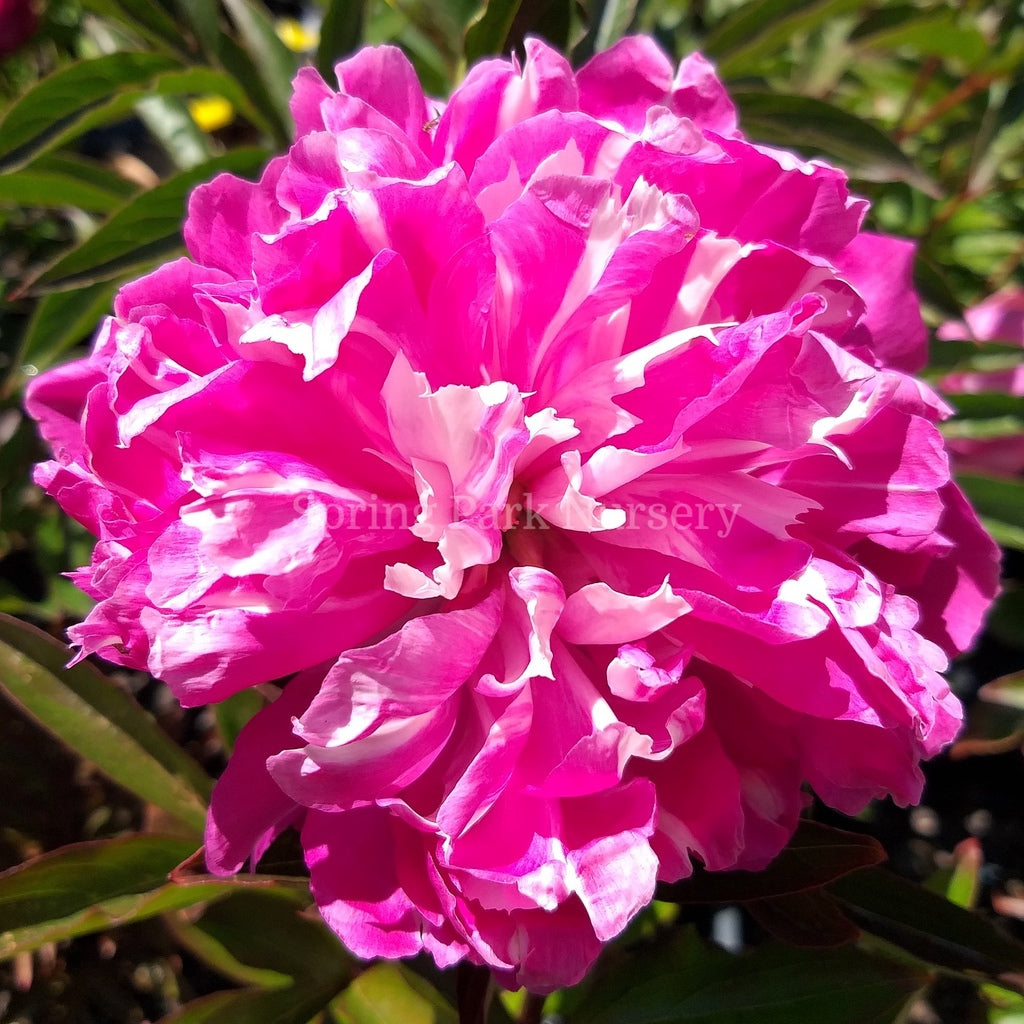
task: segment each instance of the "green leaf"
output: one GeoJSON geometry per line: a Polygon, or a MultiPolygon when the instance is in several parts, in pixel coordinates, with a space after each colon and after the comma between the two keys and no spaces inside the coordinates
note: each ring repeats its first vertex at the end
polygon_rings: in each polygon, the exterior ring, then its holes
{"type": "MultiPolygon", "coordinates": [[[[945,893],[947,899],[956,905],[969,910],[976,906],[980,888],[980,873],[983,862],[982,846],[976,837],[969,837],[957,844],[953,852],[953,865],[945,893]]],[[[1022,685],[1021,697],[1024,697],[1024,685],[1022,685]]],[[[1020,681],[1024,684],[1024,672],[1020,681]]],[[[1024,709],[1024,700],[1020,705],[1024,709]]]]}
{"type": "Polygon", "coordinates": [[[966,394],[953,393],[945,397],[957,409],[957,416],[941,424],[940,428],[944,436],[954,438],[982,439],[1021,436],[1024,444],[1024,396],[1017,396],[999,392],[981,392],[966,394]]]}
{"type": "Polygon", "coordinates": [[[38,159],[25,168],[0,175],[0,202],[48,208],[72,206],[91,212],[107,212],[119,205],[136,190],[136,186],[98,164],[83,158],[65,154],[49,154],[38,159]]]}
{"type": "Polygon", "coordinates": [[[194,928],[204,932],[207,942],[194,948],[216,950],[210,963],[222,963],[237,973],[239,966],[260,972],[271,987],[216,994],[190,1003],[163,1019],[159,1024],[255,1024],[305,1024],[337,995],[355,973],[350,959],[322,921],[299,915],[293,901],[283,900],[276,891],[237,893],[209,908],[194,928]],[[291,980],[287,987],[281,987],[281,974],[291,980]]]}
{"type": "Polygon", "coordinates": [[[265,701],[255,689],[249,688],[241,691],[216,704],[214,710],[221,741],[226,753],[230,755],[239,734],[244,726],[264,705],[265,701]]]}
{"type": "Polygon", "coordinates": [[[204,52],[210,56],[216,56],[219,52],[222,35],[219,14],[219,4],[210,2],[210,0],[175,0],[175,5],[193,31],[204,52]]]}
{"type": "Polygon", "coordinates": [[[946,373],[954,370],[960,372],[976,371],[981,372],[1009,370],[1016,368],[1021,362],[1022,351],[1020,345],[1004,344],[988,342],[982,344],[972,341],[947,341],[937,340],[929,351],[929,373],[946,373]]]}
{"type": "Polygon", "coordinates": [[[907,997],[924,983],[926,976],[915,967],[876,958],[853,948],[808,952],[768,944],[737,958],[701,941],[689,930],[673,944],[643,950],[597,980],[571,1018],[573,1024],[783,1024],[890,1024],[907,997]]]}
{"type": "Polygon", "coordinates": [[[4,614],[0,618],[0,686],[21,707],[57,737],[125,788],[163,809],[201,835],[205,821],[205,805],[213,784],[200,767],[160,729],[153,718],[89,664],[83,661],[71,668],[63,667],[68,658],[68,649],[42,632],[4,614]]]}
{"type": "Polygon", "coordinates": [[[745,871],[723,872],[696,871],[690,878],[670,885],[659,886],[657,898],[663,901],[682,903],[737,903],[803,892],[820,887],[837,878],[856,870],[881,863],[887,857],[880,844],[872,837],[830,827],[803,819],[788,845],[765,870],[754,873],[745,871]]]}
{"type": "Polygon", "coordinates": [[[982,526],[1001,547],[1024,551],[1024,528],[1013,523],[1008,523],[980,515],[979,519],[982,526]]]}
{"type": "Polygon", "coordinates": [[[260,126],[269,134],[276,148],[286,148],[291,140],[294,126],[289,112],[286,116],[280,109],[280,98],[272,94],[259,69],[256,61],[243,46],[226,34],[221,40],[219,59],[226,71],[239,83],[243,83],[252,107],[260,112],[262,119],[260,126]]]}
{"type": "Polygon", "coordinates": [[[997,980],[1004,975],[1020,975],[1024,970],[1024,945],[1006,936],[986,919],[949,902],[945,898],[883,869],[871,868],[836,880],[827,889],[842,902],[847,913],[859,927],[930,963],[960,971],[974,971],[997,980]]]}
{"type": "Polygon", "coordinates": [[[1003,676],[986,684],[979,689],[978,694],[979,698],[990,703],[994,703],[1020,710],[1024,710],[1024,671],[1003,676]]]}
{"type": "Polygon", "coordinates": [[[827,24],[843,14],[860,9],[864,5],[858,0],[756,0],[742,5],[713,31],[702,46],[703,53],[717,62],[719,72],[726,78],[734,78],[752,73],[766,57],[774,56],[789,49],[795,34],[810,32],[827,24]]]}
{"type": "Polygon", "coordinates": [[[956,419],[940,424],[941,433],[947,438],[990,439],[1024,436],[1024,419],[1010,416],[994,417],[976,420],[956,419]]]}
{"type": "Polygon", "coordinates": [[[118,22],[152,43],[188,57],[188,50],[179,25],[164,9],[161,5],[150,0],[82,0],[83,6],[88,10],[118,22]]]}
{"type": "Polygon", "coordinates": [[[59,69],[25,92],[7,111],[0,124],[0,172],[17,166],[64,137],[90,113],[107,106],[117,93],[131,87],[147,88],[159,74],[180,66],[166,54],[123,52],[83,61],[59,69]]]}
{"type": "Polygon", "coordinates": [[[399,31],[397,38],[415,63],[442,69],[447,79],[445,88],[450,90],[453,75],[461,57],[461,49],[466,25],[480,6],[480,0],[388,0],[388,6],[400,13],[407,25],[404,31],[399,31]]]}
{"type": "Polygon", "coordinates": [[[183,169],[195,166],[212,157],[209,139],[194,121],[185,104],[177,97],[148,96],[139,100],[135,106],[136,112],[151,134],[163,147],[170,156],[176,167],[183,169]]]}
{"type": "Polygon", "coordinates": [[[0,959],[79,935],[107,929],[224,897],[238,887],[232,880],[214,880],[191,885],[168,883],[168,874],[195,849],[193,841],[149,835],[142,835],[70,845],[36,858],[0,874],[0,959]]]}
{"type": "Polygon", "coordinates": [[[973,420],[995,418],[1009,418],[1024,419],[1024,396],[1014,395],[998,392],[951,394],[947,399],[956,409],[958,418],[973,420]]]}
{"type": "Polygon", "coordinates": [[[116,286],[108,282],[101,283],[64,293],[52,293],[41,298],[36,305],[27,326],[7,384],[7,391],[18,390],[33,376],[54,364],[69,350],[92,335],[102,317],[109,312],[116,286]]]}
{"type": "Polygon", "coordinates": [[[762,92],[734,92],[732,97],[741,112],[741,125],[747,135],[778,147],[795,148],[810,156],[824,156],[837,161],[854,177],[879,182],[903,181],[936,198],[941,195],[938,185],[907,156],[892,139],[870,123],[832,104],[811,97],[762,92]]]}
{"type": "Polygon", "coordinates": [[[274,135],[274,123],[262,107],[256,94],[250,95],[250,89],[229,72],[207,67],[196,67],[162,75],[155,81],[154,90],[158,95],[169,97],[202,95],[211,93],[223,96],[247,119],[260,130],[274,135]]]}
{"type": "Polygon", "coordinates": [[[746,909],[767,933],[791,946],[819,949],[836,947],[857,941],[861,933],[843,912],[837,901],[822,889],[813,889],[746,903],[746,909]]]}
{"type": "Polygon", "coordinates": [[[898,51],[907,51],[918,57],[934,56],[959,59],[971,65],[978,63],[988,54],[989,48],[980,30],[974,25],[957,18],[956,12],[948,9],[932,12],[923,11],[919,8],[898,8],[892,14],[902,13],[902,17],[885,17],[886,11],[876,12],[875,17],[862,23],[849,39],[860,49],[874,49],[890,55],[898,51]]]}
{"type": "Polygon", "coordinates": [[[230,172],[242,175],[256,174],[269,157],[267,151],[259,148],[239,148],[183,171],[152,189],[142,193],[116,212],[91,236],[40,272],[23,287],[44,290],[64,290],[137,273],[171,257],[182,249],[181,231],[187,197],[195,186],[210,179],[218,172],[230,172]]]}
{"type": "Polygon", "coordinates": [[[598,52],[605,50],[621,39],[628,29],[636,13],[639,0],[590,0],[585,6],[589,27],[584,38],[573,50],[573,60],[575,64],[582,63],[598,52]]]}
{"type": "Polygon", "coordinates": [[[275,27],[263,8],[250,0],[224,0],[224,4],[237,30],[243,46],[251,61],[251,65],[273,106],[276,119],[286,126],[291,125],[290,102],[292,90],[291,83],[297,69],[296,57],[278,36],[275,27]]]}
{"type": "MultiPolygon", "coordinates": [[[[74,108],[67,116],[50,121],[46,119],[47,97],[29,100],[36,91],[30,91],[10,111],[0,127],[0,172],[20,166],[37,155],[68,141],[90,129],[131,113],[139,101],[157,96],[173,97],[188,96],[213,92],[224,96],[249,120],[260,129],[286,141],[289,133],[270,117],[255,82],[245,90],[232,74],[208,67],[191,67],[144,76],[137,74],[133,82],[112,91],[108,83],[102,87],[103,99],[95,99],[83,105],[77,98],[73,99],[74,108]],[[7,126],[12,117],[23,143],[15,147],[8,146],[7,126]]],[[[77,89],[77,78],[61,82],[61,89],[50,89],[66,107],[69,101],[63,92],[77,89]]],[[[169,58],[154,54],[112,54],[110,58],[152,57],[167,65],[169,58]]],[[[39,88],[53,81],[56,75],[41,82],[39,88]]],[[[101,76],[103,68],[94,71],[101,76]]],[[[74,65],[69,72],[83,65],[74,65]]],[[[106,61],[108,56],[95,60],[106,61]]],[[[87,62],[92,67],[97,61],[87,62]]],[[[86,84],[93,84],[90,77],[86,84]]]]}
{"type": "Polygon", "coordinates": [[[382,962],[359,974],[343,993],[332,1003],[332,1010],[336,1018],[346,1024],[457,1024],[457,1015],[453,1007],[426,981],[399,964],[382,962]]]}
{"type": "Polygon", "coordinates": [[[1008,580],[1003,591],[998,597],[995,604],[989,614],[987,628],[1000,641],[1010,647],[1024,650],[1024,589],[1015,588],[1008,580]]]}
{"type": "MultiPolygon", "coordinates": [[[[963,304],[959,301],[943,270],[925,256],[922,251],[918,250],[914,264],[914,284],[923,301],[945,319],[961,320],[964,312],[963,304]]],[[[945,342],[934,342],[941,347],[945,342]]]]}
{"type": "Polygon", "coordinates": [[[321,26],[316,62],[318,69],[325,79],[332,80],[334,64],[357,49],[363,41],[367,9],[367,0],[329,0],[321,26]]]}
{"type": "Polygon", "coordinates": [[[557,49],[564,51],[568,49],[573,24],[574,4],[573,0],[522,0],[519,12],[513,24],[508,41],[509,48],[519,49],[527,35],[535,35],[545,40],[557,49]]]}
{"type": "Polygon", "coordinates": [[[467,28],[464,39],[464,52],[466,62],[469,66],[485,56],[499,55],[505,52],[513,24],[522,4],[522,0],[490,0],[485,2],[473,18],[467,28]]]}
{"type": "Polygon", "coordinates": [[[1006,393],[999,391],[983,391],[973,394],[949,394],[949,403],[956,408],[956,415],[967,420],[983,420],[1010,416],[1024,420],[1024,395],[1006,393]]]}
{"type": "Polygon", "coordinates": [[[1003,524],[1011,529],[1020,529],[1024,518],[1024,480],[991,477],[973,474],[957,474],[957,481],[980,516],[987,521],[1003,524]]]}

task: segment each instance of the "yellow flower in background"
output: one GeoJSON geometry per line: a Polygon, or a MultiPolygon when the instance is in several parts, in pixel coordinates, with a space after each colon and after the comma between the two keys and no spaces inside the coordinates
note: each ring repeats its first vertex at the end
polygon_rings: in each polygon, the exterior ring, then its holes
{"type": "Polygon", "coordinates": [[[233,105],[224,97],[214,94],[197,97],[189,101],[188,106],[192,118],[203,131],[210,133],[225,127],[235,119],[235,111],[233,105]]]}
{"type": "Polygon", "coordinates": [[[306,53],[315,50],[319,43],[319,31],[317,26],[312,26],[292,18],[281,18],[276,20],[275,24],[277,35],[292,51],[299,53],[306,53]]]}
{"type": "MultiPolygon", "coordinates": [[[[235,111],[231,103],[225,98],[215,94],[209,94],[190,100],[188,105],[191,115],[198,126],[205,132],[212,133],[229,125],[235,119],[235,111]]],[[[278,18],[275,23],[277,35],[292,51],[299,53],[310,53],[317,48],[319,41],[318,25],[310,25],[291,18],[278,18]]]]}

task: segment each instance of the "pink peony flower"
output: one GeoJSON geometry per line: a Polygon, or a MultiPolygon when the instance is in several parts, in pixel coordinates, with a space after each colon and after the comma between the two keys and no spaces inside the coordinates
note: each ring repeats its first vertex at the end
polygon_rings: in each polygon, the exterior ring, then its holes
{"type": "Polygon", "coordinates": [[[20,48],[35,32],[38,26],[38,14],[35,0],[0,0],[0,57],[6,56],[20,48]]]}
{"type": "MultiPolygon", "coordinates": [[[[965,322],[948,322],[939,327],[938,336],[941,340],[991,342],[1017,346],[1024,350],[1024,288],[1008,287],[993,294],[965,312],[965,322]]],[[[1024,435],[1018,432],[984,438],[953,438],[947,443],[961,471],[1013,476],[1024,474],[1024,435]]],[[[948,373],[939,383],[940,388],[950,395],[1000,392],[1024,398],[1024,351],[1021,360],[1014,366],[1008,365],[1000,369],[948,373]]]]}
{"type": "Polygon", "coordinates": [[[253,184],[223,175],[193,194],[184,235],[191,255],[124,287],[88,358],[38,378],[27,400],[55,454],[37,479],[99,537],[93,563],[75,578],[99,603],[71,638],[81,649],[164,677],[185,704],[221,699],[242,688],[297,673],[244,731],[213,799],[205,850],[211,870],[229,874],[258,859],[282,828],[300,828],[316,901],[327,922],[358,956],[431,954],[442,967],[466,958],[539,993],[575,982],[651,897],[655,884],[693,870],[764,867],[792,835],[809,783],[824,800],[849,813],[884,793],[909,803],[921,792],[920,762],[954,738],[962,713],[939,672],[971,640],[996,587],[997,553],[952,482],[937,423],[949,410],[912,372],[923,360],[924,331],[909,283],[910,244],[860,231],[865,208],[837,169],[747,142],[710,64],[692,55],[676,70],[649,39],[627,38],[578,72],[542,42],[528,41],[526,64],[494,59],[475,66],[445,105],[425,99],[408,61],[394,48],[366,49],[337,66],[337,93],[308,68],[295,81],[296,144],[253,184]]]}

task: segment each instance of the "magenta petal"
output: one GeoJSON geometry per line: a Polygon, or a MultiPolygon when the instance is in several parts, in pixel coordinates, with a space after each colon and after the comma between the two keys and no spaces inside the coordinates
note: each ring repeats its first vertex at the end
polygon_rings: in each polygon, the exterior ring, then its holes
{"type": "Polygon", "coordinates": [[[336,65],[335,70],[342,93],[364,100],[400,127],[411,141],[424,144],[429,140],[423,128],[432,117],[412,65],[399,48],[392,46],[380,46],[373,48],[366,48],[336,65]]]}
{"type": "Polygon", "coordinates": [[[415,904],[404,891],[396,869],[395,853],[398,837],[394,834],[391,816],[383,809],[366,807],[348,811],[345,815],[310,812],[307,816],[302,835],[314,898],[324,919],[354,954],[368,958],[383,956],[393,958],[414,955],[422,949],[422,919],[415,904]]]}
{"type": "Polygon", "coordinates": [[[323,674],[321,669],[313,669],[298,676],[289,683],[279,698],[262,710],[244,727],[237,740],[227,767],[214,788],[205,836],[205,855],[208,868],[216,874],[227,875],[237,872],[246,860],[250,860],[253,868],[278,832],[297,817],[295,802],[278,787],[267,770],[266,761],[269,754],[302,742],[292,731],[292,718],[303,711],[316,692],[323,674]]]}

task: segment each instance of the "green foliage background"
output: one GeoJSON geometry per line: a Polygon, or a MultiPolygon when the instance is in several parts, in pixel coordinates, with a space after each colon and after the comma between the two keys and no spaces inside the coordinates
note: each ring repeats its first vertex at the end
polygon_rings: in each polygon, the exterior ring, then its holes
{"type": "MultiPolygon", "coordinates": [[[[136,702],[140,680],[108,679],[87,663],[68,670],[59,636],[89,603],[60,573],[88,562],[92,542],[29,482],[40,448],[19,404],[25,381],[86,343],[120,283],[182,252],[180,229],[188,190],[223,169],[250,176],[290,141],[289,82],[300,62],[313,61],[329,76],[334,61],[364,43],[397,42],[413,60],[428,92],[444,96],[476,58],[513,50],[533,32],[582,61],[628,32],[649,32],[676,58],[697,48],[715,61],[739,106],[743,130],[754,139],[828,159],[849,171],[855,190],[872,198],[871,225],[918,241],[917,281],[931,328],[1001,287],[1024,284],[1024,4],[1015,2],[800,0],[331,0],[312,5],[323,20],[306,53],[257,0],[51,0],[35,38],[0,64],[0,607],[0,710],[6,723],[36,722],[70,749],[67,762],[107,778],[78,841],[51,848],[19,820],[0,823],[0,954],[0,1005],[37,1024],[63,997],[44,991],[56,957],[72,964],[76,936],[115,937],[158,921],[165,960],[203,966],[203,992],[171,970],[159,985],[162,1024],[330,1024],[537,1021],[555,1011],[569,1024],[866,1023],[921,1019],[1024,1023],[1024,950],[1006,925],[1024,902],[1008,890],[1002,921],[986,891],[977,844],[962,844],[925,886],[901,879],[877,865],[886,853],[860,822],[849,832],[808,821],[776,863],[760,876],[706,876],[672,887],[611,947],[584,985],[541,1001],[522,993],[496,997],[472,968],[442,976],[427,963],[356,965],[308,909],[309,890],[284,858],[281,874],[217,881],[189,859],[199,844],[212,779],[199,760],[136,702]],[[691,923],[724,905],[740,905],[770,938],[735,956],[705,941],[691,923]],[[127,118],[146,127],[134,152],[86,157],[79,143],[102,130],[124,134],[127,118]],[[959,992],[962,1016],[943,1017],[941,993],[959,992]]],[[[1021,750],[1024,672],[990,684],[972,710],[967,736],[974,756],[1021,750]]],[[[993,534],[1009,551],[1024,551],[1024,480],[975,474],[962,482],[993,534]]],[[[958,437],[1006,437],[1024,433],[1024,398],[989,393],[965,400],[947,429],[958,437]]],[[[1017,365],[1019,346],[934,343],[928,375],[1017,365]]],[[[992,617],[990,633],[1024,665],[1024,591],[1011,578],[992,617]]],[[[246,693],[218,708],[204,726],[224,753],[261,698],[246,693]]],[[[9,809],[45,795],[46,771],[31,763],[0,772],[9,809]]],[[[19,731],[4,732],[13,757],[19,731]]],[[[30,740],[41,763],[49,750],[30,740]]]]}

